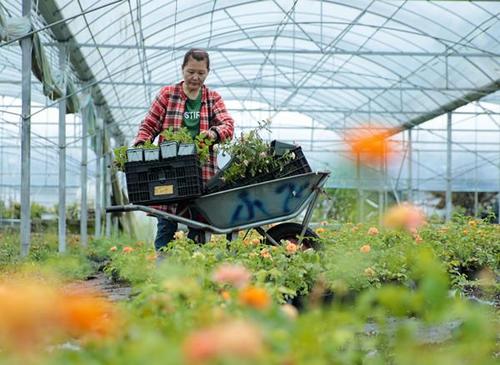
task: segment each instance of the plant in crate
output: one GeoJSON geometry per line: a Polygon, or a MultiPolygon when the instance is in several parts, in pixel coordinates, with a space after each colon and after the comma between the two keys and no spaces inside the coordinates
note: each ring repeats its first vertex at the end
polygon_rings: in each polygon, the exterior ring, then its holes
{"type": "Polygon", "coordinates": [[[127,157],[127,151],[128,147],[126,146],[121,146],[114,149],[114,156],[113,165],[120,171],[125,171],[125,164],[128,160],[127,157]]]}
{"type": "Polygon", "coordinates": [[[212,141],[208,139],[206,135],[202,133],[199,134],[193,139],[189,132],[187,128],[183,127],[178,129],[174,131],[172,127],[167,128],[161,134],[165,141],[169,141],[175,142],[180,145],[189,145],[194,144],[201,163],[207,162],[209,158],[209,149],[212,144],[212,141]]]}
{"type": "Polygon", "coordinates": [[[234,142],[222,145],[221,150],[231,156],[233,163],[223,172],[223,179],[225,183],[231,183],[245,178],[249,178],[268,173],[275,170],[279,170],[287,163],[295,158],[294,152],[285,152],[278,159],[272,150],[270,144],[262,139],[259,134],[263,130],[269,131],[270,120],[258,121],[258,127],[245,134],[242,134],[240,138],[234,142]]]}

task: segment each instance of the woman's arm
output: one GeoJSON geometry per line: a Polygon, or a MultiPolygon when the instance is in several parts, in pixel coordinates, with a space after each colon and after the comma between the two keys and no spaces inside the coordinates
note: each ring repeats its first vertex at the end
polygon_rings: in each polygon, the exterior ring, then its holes
{"type": "Polygon", "coordinates": [[[210,130],[213,130],[217,135],[216,142],[219,142],[232,139],[234,131],[234,120],[227,111],[225,105],[221,96],[217,93],[213,92],[214,97],[214,101],[212,107],[212,117],[210,130]]]}
{"type": "Polygon", "coordinates": [[[148,140],[153,141],[156,137],[162,131],[163,127],[163,123],[165,116],[168,97],[168,87],[163,87],[157,95],[150,108],[146,116],[140,125],[139,130],[133,144],[134,146],[143,143],[148,140]]]}

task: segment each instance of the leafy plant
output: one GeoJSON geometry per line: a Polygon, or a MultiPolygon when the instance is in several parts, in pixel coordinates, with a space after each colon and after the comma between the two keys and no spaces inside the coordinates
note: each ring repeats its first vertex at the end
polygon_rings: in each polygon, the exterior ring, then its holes
{"type": "Polygon", "coordinates": [[[209,158],[209,153],[210,147],[213,143],[207,136],[205,133],[200,133],[193,139],[189,132],[187,128],[183,127],[175,131],[172,127],[167,128],[160,135],[167,141],[173,141],[178,143],[182,143],[195,144],[197,152],[200,162],[204,163],[208,162],[209,158]]]}
{"type": "Polygon", "coordinates": [[[268,142],[264,141],[259,134],[263,130],[269,131],[270,120],[258,121],[258,127],[245,134],[242,134],[240,138],[234,142],[222,145],[221,150],[232,157],[234,162],[224,171],[223,178],[226,183],[233,182],[246,177],[253,177],[259,174],[265,174],[273,170],[282,168],[286,163],[295,158],[294,152],[288,152],[278,158],[274,155],[268,142]]]}
{"type": "Polygon", "coordinates": [[[125,169],[125,163],[128,161],[126,152],[128,148],[127,146],[121,146],[114,149],[114,155],[115,157],[113,161],[114,166],[120,171],[124,171],[125,169]]]}

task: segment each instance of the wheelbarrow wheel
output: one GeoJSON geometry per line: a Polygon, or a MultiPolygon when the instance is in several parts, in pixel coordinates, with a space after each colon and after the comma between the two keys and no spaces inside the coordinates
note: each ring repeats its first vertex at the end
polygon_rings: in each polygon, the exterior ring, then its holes
{"type": "MultiPolygon", "coordinates": [[[[304,226],[298,223],[288,222],[276,225],[267,230],[266,233],[274,239],[278,244],[283,240],[287,240],[293,243],[299,243],[299,237],[304,226]]],[[[310,248],[317,249],[321,248],[317,240],[319,237],[314,231],[309,228],[307,228],[304,234],[304,237],[302,241],[302,246],[304,250],[310,248]]],[[[266,238],[266,244],[272,244],[266,238]]]]}

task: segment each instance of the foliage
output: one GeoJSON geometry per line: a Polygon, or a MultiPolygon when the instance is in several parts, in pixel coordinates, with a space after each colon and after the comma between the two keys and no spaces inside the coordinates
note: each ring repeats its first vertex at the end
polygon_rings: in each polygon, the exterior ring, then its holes
{"type": "Polygon", "coordinates": [[[113,165],[120,171],[124,171],[125,169],[125,164],[127,161],[127,156],[126,152],[128,148],[127,146],[121,146],[114,149],[114,156],[113,165]]]}
{"type": "MultiPolygon", "coordinates": [[[[498,322],[495,309],[450,294],[450,288],[461,289],[464,280],[474,280],[480,289],[493,288],[498,296],[499,247],[500,226],[458,216],[447,225],[427,224],[416,234],[401,230],[325,221],[316,230],[324,247],[322,251],[296,251],[281,247],[264,246],[258,236],[252,233],[228,244],[224,237],[214,236],[209,243],[199,246],[180,233],[162,254],[162,261],[157,261],[152,243],[132,240],[126,237],[104,238],[91,241],[88,250],[78,250],[76,245],[70,247],[69,259],[54,255],[57,245],[56,236],[35,237],[35,251],[25,264],[41,276],[46,274],[39,267],[56,267],[58,272],[71,277],[82,277],[85,255],[106,262],[106,272],[116,279],[125,279],[134,287],[130,301],[114,304],[125,315],[115,338],[96,341],[83,341],[75,337],[58,337],[63,346],[54,346],[48,351],[29,353],[41,365],[58,365],[70,363],[106,364],[110,363],[131,364],[146,362],[153,364],[347,364],[414,364],[417,358],[420,364],[496,364],[498,322]],[[216,274],[223,264],[236,266],[245,280],[240,288],[237,280],[223,280],[216,274]],[[301,295],[303,306],[299,314],[288,302],[301,295]],[[477,272],[479,276],[465,274],[465,269],[477,272]],[[324,306],[325,298],[330,298],[330,305],[324,306]]],[[[2,347],[0,362],[12,364],[26,363],[23,352],[2,347]]],[[[0,237],[0,249],[9,254],[3,242],[17,248],[18,236],[0,237]]],[[[8,275],[24,266],[11,255],[11,263],[3,273],[8,275]]]]}
{"type": "Polygon", "coordinates": [[[223,178],[226,183],[230,183],[246,177],[253,177],[257,175],[265,174],[273,170],[282,168],[286,163],[295,158],[292,152],[288,152],[278,158],[272,152],[269,144],[260,137],[259,133],[264,130],[269,130],[270,121],[265,120],[258,122],[258,127],[245,134],[242,134],[238,140],[221,145],[221,150],[225,153],[231,156],[233,161],[225,171],[224,169],[223,178]]]}

